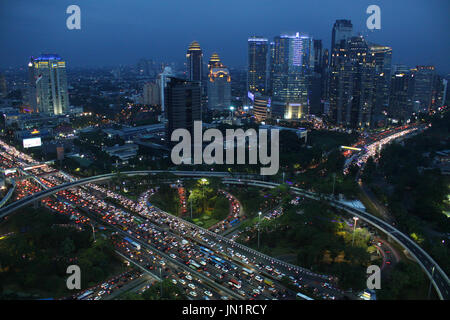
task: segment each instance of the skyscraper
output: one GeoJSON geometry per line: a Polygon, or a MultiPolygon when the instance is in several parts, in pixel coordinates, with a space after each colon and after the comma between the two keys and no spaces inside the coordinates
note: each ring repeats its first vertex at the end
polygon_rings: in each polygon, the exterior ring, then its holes
{"type": "Polygon", "coordinates": [[[418,66],[414,69],[412,69],[413,87],[413,100],[419,107],[418,111],[422,112],[426,112],[430,111],[432,103],[432,99],[433,87],[435,80],[436,75],[434,66],[418,66]]]}
{"type": "Polygon", "coordinates": [[[256,94],[254,100],[253,113],[257,122],[265,121],[265,120],[270,117],[271,98],[267,96],[263,96],[259,94],[256,94]]]}
{"type": "Polygon", "coordinates": [[[171,144],[170,140],[173,131],[179,128],[187,129],[193,136],[193,127],[194,121],[200,121],[202,117],[201,104],[201,89],[197,82],[191,82],[186,80],[170,77],[164,92],[165,92],[166,110],[166,117],[167,121],[166,126],[166,135],[168,143],[171,144]]]}
{"type": "Polygon", "coordinates": [[[148,82],[144,84],[143,89],[143,104],[148,105],[153,105],[153,106],[157,105],[161,105],[161,92],[159,84],[156,82],[148,82]]]}
{"type": "Polygon", "coordinates": [[[29,69],[29,87],[28,85],[29,102],[31,109],[35,112],[41,112],[56,115],[65,113],[68,108],[69,104],[67,85],[66,67],[66,63],[59,55],[53,54],[43,54],[36,58],[32,57],[28,65],[29,69]]]}
{"type": "Polygon", "coordinates": [[[342,19],[340,20],[336,20],[336,21],[333,26],[332,33],[331,51],[333,54],[333,51],[338,50],[337,46],[340,46],[342,41],[346,42],[346,41],[352,37],[353,33],[353,26],[350,20],[346,20],[342,19]]]}
{"type": "Polygon", "coordinates": [[[323,59],[322,50],[322,40],[318,40],[317,39],[313,40],[313,50],[314,72],[319,73],[323,72],[322,71],[322,63],[323,59]]]}
{"type": "Polygon", "coordinates": [[[263,95],[267,93],[267,81],[268,63],[267,65],[269,47],[267,39],[262,37],[254,36],[249,38],[248,39],[248,64],[247,83],[248,91],[254,93],[259,93],[263,95]]]}
{"type": "Polygon", "coordinates": [[[313,66],[313,61],[311,53],[311,47],[312,40],[310,37],[297,33],[293,35],[281,35],[274,38],[274,48],[273,59],[271,68],[272,72],[271,81],[272,95],[274,100],[286,103],[292,102],[299,103],[304,107],[309,108],[308,103],[308,89],[311,72],[311,66],[313,66]]]}
{"type": "Polygon", "coordinates": [[[374,57],[375,61],[375,85],[374,83],[375,89],[374,97],[373,116],[376,118],[381,115],[382,112],[387,110],[389,102],[389,88],[391,77],[391,69],[392,49],[391,47],[372,44],[369,47],[369,53],[374,57]]]}
{"type": "Polygon", "coordinates": [[[163,115],[164,114],[166,102],[165,104],[165,95],[164,91],[167,84],[167,83],[173,75],[173,73],[171,67],[164,67],[163,71],[159,76],[158,82],[160,90],[161,107],[161,111],[163,115]]]}
{"type": "Polygon", "coordinates": [[[411,96],[411,87],[412,83],[411,74],[408,72],[399,71],[392,75],[390,83],[390,92],[388,113],[389,117],[402,121],[409,119],[413,111],[413,106],[411,96]]]}
{"type": "Polygon", "coordinates": [[[212,110],[219,110],[221,111],[228,110],[231,104],[231,78],[230,73],[226,66],[222,64],[219,57],[217,53],[214,53],[211,57],[208,65],[209,69],[208,80],[208,108],[212,110]]]}
{"type": "Polygon", "coordinates": [[[313,67],[311,70],[311,74],[309,84],[310,85],[309,92],[310,92],[309,96],[310,112],[315,115],[322,114],[323,110],[323,103],[325,84],[327,77],[327,66],[325,66],[324,61],[328,62],[328,58],[324,59],[324,54],[322,48],[322,40],[315,39],[313,42],[313,50],[311,55],[313,59],[313,67]]]}
{"type": "Polygon", "coordinates": [[[350,38],[348,41],[341,41],[341,44],[337,47],[332,55],[333,66],[331,66],[329,94],[331,114],[333,120],[336,125],[351,128],[360,128],[369,127],[371,123],[372,110],[374,101],[374,95],[375,57],[370,53],[368,44],[362,36],[350,38]]]}
{"type": "Polygon", "coordinates": [[[193,41],[190,45],[187,51],[186,57],[187,61],[187,79],[190,81],[196,81],[201,82],[202,80],[203,53],[199,44],[197,41],[193,41]]]}

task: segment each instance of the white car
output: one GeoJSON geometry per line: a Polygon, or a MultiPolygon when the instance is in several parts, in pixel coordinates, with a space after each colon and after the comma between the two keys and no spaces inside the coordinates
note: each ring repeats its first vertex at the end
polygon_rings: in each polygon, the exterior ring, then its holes
{"type": "Polygon", "coordinates": [[[190,283],[189,282],[188,287],[192,288],[190,289],[195,289],[196,288],[194,284],[190,283]]]}
{"type": "Polygon", "coordinates": [[[204,294],[210,297],[212,297],[212,293],[209,291],[204,291],[204,294]]]}
{"type": "Polygon", "coordinates": [[[190,294],[191,296],[196,297],[197,295],[198,294],[194,291],[191,291],[190,294]]]}

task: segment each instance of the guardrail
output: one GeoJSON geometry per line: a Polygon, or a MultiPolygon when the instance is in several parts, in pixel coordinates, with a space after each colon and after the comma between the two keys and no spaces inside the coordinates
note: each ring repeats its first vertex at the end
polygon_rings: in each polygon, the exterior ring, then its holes
{"type": "MultiPolygon", "coordinates": [[[[344,204],[326,195],[317,194],[294,187],[290,189],[299,194],[317,200],[322,199],[328,201],[334,206],[345,210],[350,213],[354,214],[390,236],[409,252],[416,260],[430,279],[437,291],[440,299],[448,300],[449,296],[448,290],[449,284],[448,277],[438,264],[421,248],[408,237],[395,228],[376,217],[366,212],[344,204]],[[442,289],[436,282],[436,280],[425,265],[425,262],[429,265],[436,268],[439,274],[446,283],[442,289]],[[427,261],[422,261],[413,251],[413,249],[417,250],[427,261]],[[445,296],[441,293],[444,289],[445,296]]],[[[110,179],[118,175],[115,173],[101,175],[90,177],[59,185],[39,192],[15,202],[5,207],[0,209],[0,218],[2,218],[18,209],[41,199],[45,198],[62,190],[83,185],[89,183],[98,182],[110,179]]],[[[171,173],[177,176],[211,176],[222,177],[224,183],[250,184],[256,186],[270,188],[274,188],[280,185],[279,183],[268,182],[264,181],[247,179],[233,178],[231,174],[227,172],[179,171],[148,170],[134,171],[121,172],[120,175],[131,176],[165,173],[171,173]]],[[[257,253],[261,256],[272,261],[276,261],[292,268],[306,272],[306,269],[283,262],[258,252],[257,253]]],[[[215,234],[213,235],[227,242],[232,240],[215,234]]],[[[183,220],[184,222],[189,224],[189,222],[183,220]]],[[[210,231],[205,229],[205,233],[210,231]]],[[[239,245],[234,242],[235,245],[239,245]]]]}

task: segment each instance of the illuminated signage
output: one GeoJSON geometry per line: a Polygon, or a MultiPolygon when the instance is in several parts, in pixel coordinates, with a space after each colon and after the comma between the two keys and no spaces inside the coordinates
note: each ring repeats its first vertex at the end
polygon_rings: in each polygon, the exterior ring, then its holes
{"type": "Polygon", "coordinates": [[[41,138],[42,137],[37,137],[35,138],[31,138],[23,139],[23,147],[26,148],[37,147],[42,145],[41,138]]]}

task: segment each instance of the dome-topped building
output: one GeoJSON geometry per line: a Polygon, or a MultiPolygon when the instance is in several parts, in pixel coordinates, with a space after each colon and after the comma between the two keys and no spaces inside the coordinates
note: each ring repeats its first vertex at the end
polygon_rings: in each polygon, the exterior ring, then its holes
{"type": "Polygon", "coordinates": [[[203,55],[201,47],[197,41],[194,41],[189,45],[186,56],[187,62],[187,79],[190,81],[195,81],[202,82],[202,73],[203,55]]]}
{"type": "Polygon", "coordinates": [[[227,67],[222,63],[218,54],[217,53],[213,53],[209,61],[208,68],[209,66],[208,81],[208,108],[216,110],[226,110],[230,107],[231,101],[231,80],[230,73],[227,67]]]}

